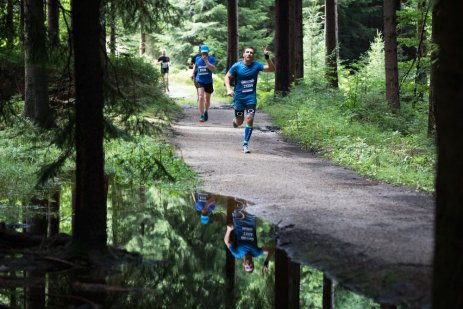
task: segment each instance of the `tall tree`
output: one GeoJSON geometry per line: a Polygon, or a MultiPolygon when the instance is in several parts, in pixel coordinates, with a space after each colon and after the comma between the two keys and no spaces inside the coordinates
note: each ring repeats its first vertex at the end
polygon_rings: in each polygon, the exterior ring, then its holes
{"type": "Polygon", "coordinates": [[[434,95],[437,108],[436,112],[437,128],[438,157],[436,187],[435,247],[433,271],[433,308],[443,308],[450,309],[463,308],[463,296],[462,292],[463,280],[463,175],[463,140],[461,136],[463,125],[461,118],[463,114],[463,57],[461,57],[461,47],[463,43],[463,0],[445,1],[435,1],[433,31],[438,50],[438,55],[433,78],[434,95]]]}
{"type": "Polygon", "coordinates": [[[100,16],[100,1],[92,0],[72,0],[72,20],[74,55],[76,104],[76,193],[74,222],[71,248],[84,251],[80,252],[105,252],[107,239],[106,228],[106,205],[104,173],[103,134],[103,70],[101,61],[100,38],[101,31],[100,16]]]}
{"type": "MultiPolygon", "coordinates": [[[[437,50],[436,46],[432,46],[430,58],[431,62],[430,84],[429,89],[429,96],[428,119],[428,126],[427,130],[428,136],[433,136],[436,132],[436,101],[434,93],[434,80],[437,75],[436,71],[437,67],[437,50]]],[[[435,23],[437,19],[435,8],[432,11],[432,29],[436,28],[435,23]]],[[[433,30],[431,34],[431,40],[433,43],[436,42],[436,31],[433,30]]]]}
{"type": "Polygon", "coordinates": [[[276,39],[276,61],[275,84],[275,95],[285,95],[289,92],[291,76],[290,66],[289,39],[288,32],[289,34],[289,26],[288,21],[290,12],[289,11],[290,6],[288,1],[284,0],[276,0],[275,5],[275,9],[276,31],[275,35],[276,39]]]}
{"type": "Polygon", "coordinates": [[[293,44],[295,52],[295,56],[294,61],[295,61],[294,74],[296,80],[303,79],[304,75],[304,67],[303,44],[303,35],[304,37],[303,28],[303,0],[294,0],[294,11],[295,17],[294,32],[294,44],[293,44]]]}
{"type": "Polygon", "coordinates": [[[384,25],[385,67],[386,89],[386,98],[391,108],[396,109],[400,108],[399,92],[398,73],[397,50],[397,31],[396,27],[397,23],[397,18],[396,13],[400,6],[400,0],[391,0],[389,1],[384,1],[384,25]]]}
{"type": "Polygon", "coordinates": [[[337,68],[338,50],[338,29],[337,14],[337,0],[325,0],[325,37],[326,59],[326,74],[328,81],[333,88],[338,88],[338,72],[337,68]]]}
{"type": "Polygon", "coordinates": [[[48,58],[46,33],[44,25],[45,20],[44,11],[44,5],[43,0],[24,0],[24,40],[25,74],[25,106],[24,113],[25,117],[30,119],[41,127],[48,127],[52,124],[49,111],[48,88],[48,77],[47,72],[48,58]]]}
{"type": "Polygon", "coordinates": [[[239,51],[238,47],[239,42],[238,37],[238,0],[229,0],[228,3],[227,13],[228,29],[228,35],[227,58],[227,64],[226,71],[236,62],[237,62],[239,57],[238,53],[239,51]]]}
{"type": "Polygon", "coordinates": [[[15,33],[14,24],[14,15],[13,4],[13,0],[7,0],[6,7],[5,24],[6,36],[7,46],[8,48],[12,48],[14,44],[14,37],[15,33]]]}
{"type": "Polygon", "coordinates": [[[56,47],[59,43],[59,9],[58,0],[49,0],[47,1],[48,5],[47,10],[48,14],[47,18],[48,24],[48,33],[50,45],[52,47],[56,47]]]}

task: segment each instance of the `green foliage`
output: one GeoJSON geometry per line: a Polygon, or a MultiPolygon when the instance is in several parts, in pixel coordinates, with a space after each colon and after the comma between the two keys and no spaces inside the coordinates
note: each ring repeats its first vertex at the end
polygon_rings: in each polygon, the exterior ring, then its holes
{"type": "Polygon", "coordinates": [[[323,285],[323,274],[322,272],[307,266],[301,266],[300,296],[300,302],[301,308],[316,309],[322,309],[323,285]]]}
{"type": "Polygon", "coordinates": [[[179,158],[175,155],[175,151],[173,147],[161,141],[157,141],[151,137],[143,136],[130,141],[113,140],[106,143],[106,154],[105,167],[106,173],[110,175],[118,184],[150,184],[160,186],[174,187],[178,190],[184,190],[192,189],[196,183],[195,178],[195,173],[179,158]]]}
{"type": "Polygon", "coordinates": [[[326,82],[324,77],[325,71],[325,57],[324,53],[325,49],[325,43],[323,26],[324,16],[321,5],[319,5],[317,0],[310,0],[310,5],[303,8],[304,36],[303,42],[304,46],[304,70],[305,74],[304,78],[305,82],[312,87],[321,87],[323,88],[326,82]]]}
{"type": "MultiPolygon", "coordinates": [[[[424,123],[425,117],[420,117],[417,111],[408,118],[392,114],[385,115],[375,123],[367,123],[346,113],[343,94],[335,91],[321,91],[309,89],[304,85],[293,89],[289,96],[267,105],[265,109],[274,117],[276,122],[282,129],[283,133],[299,143],[305,148],[317,151],[338,163],[351,168],[367,176],[392,183],[408,185],[421,190],[432,191],[434,186],[434,169],[436,157],[434,141],[427,137],[424,123]],[[402,133],[392,128],[398,127],[403,128],[402,133]],[[283,108],[286,113],[280,113],[283,108]]],[[[378,111],[367,112],[373,114],[378,111]]]]}
{"type": "Polygon", "coordinates": [[[366,308],[373,309],[379,309],[380,305],[376,303],[372,300],[364,297],[358,294],[356,294],[346,289],[339,285],[336,285],[334,295],[335,295],[334,308],[357,309],[362,309],[366,308]]]}
{"type": "MultiPolygon", "coordinates": [[[[161,46],[168,50],[174,66],[184,67],[188,64],[191,57],[198,52],[198,44],[207,44],[210,48],[210,54],[216,57],[218,73],[225,70],[227,55],[227,9],[225,1],[203,0],[195,0],[193,1],[177,1],[175,5],[178,9],[179,13],[183,13],[182,17],[183,21],[180,26],[170,28],[166,31],[162,33],[153,34],[154,42],[152,50],[160,50],[161,46]]],[[[240,1],[239,6],[239,36],[239,41],[242,49],[246,46],[254,46],[258,51],[262,50],[264,46],[271,46],[273,35],[273,26],[272,9],[273,1],[269,0],[259,0],[257,1],[240,1]]],[[[258,53],[258,57],[264,57],[258,53]]]]}
{"type": "Polygon", "coordinates": [[[383,1],[379,0],[342,0],[338,2],[338,31],[340,48],[339,53],[341,58],[350,64],[360,58],[368,49],[375,36],[378,29],[383,29],[383,1]]]}

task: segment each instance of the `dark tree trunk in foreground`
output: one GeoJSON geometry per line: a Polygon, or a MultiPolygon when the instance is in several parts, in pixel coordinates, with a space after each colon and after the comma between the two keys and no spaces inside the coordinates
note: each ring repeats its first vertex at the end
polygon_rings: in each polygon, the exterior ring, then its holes
{"type": "Polygon", "coordinates": [[[325,0],[325,38],[326,60],[326,76],[330,85],[334,88],[338,88],[337,54],[338,36],[337,0],[325,0]]]}
{"type": "Polygon", "coordinates": [[[238,44],[239,44],[238,39],[238,0],[229,0],[228,3],[227,17],[228,23],[228,37],[227,60],[227,65],[226,70],[228,70],[234,63],[238,61],[239,55],[238,56],[239,51],[238,44]]]}
{"type": "Polygon", "coordinates": [[[24,3],[24,40],[25,74],[25,101],[24,116],[32,121],[41,127],[50,127],[50,119],[48,95],[48,79],[47,72],[48,56],[46,42],[47,42],[44,24],[44,6],[42,0],[26,0],[24,3]]]}
{"type": "Polygon", "coordinates": [[[289,92],[291,76],[290,66],[289,39],[288,32],[289,34],[289,26],[288,22],[289,18],[289,2],[286,0],[276,0],[275,6],[276,18],[276,61],[275,84],[275,95],[285,95],[289,92]]]}
{"type": "Polygon", "coordinates": [[[398,73],[397,52],[397,31],[396,27],[397,23],[396,12],[400,7],[400,0],[391,0],[389,1],[384,1],[383,7],[384,11],[384,31],[385,67],[386,89],[386,98],[391,108],[396,109],[400,109],[398,73]]]}
{"type": "Polygon", "coordinates": [[[461,135],[463,131],[463,123],[461,119],[463,112],[463,60],[461,49],[463,42],[463,1],[456,0],[452,1],[436,1],[435,8],[433,30],[439,50],[433,82],[434,86],[434,93],[437,109],[436,113],[437,129],[438,155],[436,186],[435,248],[433,274],[433,308],[463,308],[463,174],[463,139],[461,135]]]}
{"type": "Polygon", "coordinates": [[[100,1],[90,0],[72,0],[72,22],[75,62],[76,114],[76,197],[72,244],[74,249],[89,251],[105,251],[107,238],[106,227],[106,206],[104,172],[103,133],[103,76],[100,47],[100,1]]]}

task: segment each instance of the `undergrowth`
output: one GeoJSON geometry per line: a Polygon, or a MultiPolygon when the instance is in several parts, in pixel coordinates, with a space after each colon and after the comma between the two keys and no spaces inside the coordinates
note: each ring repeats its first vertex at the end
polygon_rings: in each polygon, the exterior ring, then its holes
{"type": "Polygon", "coordinates": [[[268,99],[265,104],[265,109],[273,118],[284,134],[299,144],[305,149],[317,152],[339,164],[350,168],[366,176],[393,184],[410,186],[419,190],[431,192],[434,187],[434,178],[436,158],[434,141],[426,136],[426,125],[423,111],[413,109],[409,106],[404,106],[401,112],[394,114],[378,108],[374,109],[367,109],[363,111],[364,117],[352,117],[352,109],[345,109],[345,98],[341,92],[327,89],[320,91],[312,89],[306,85],[295,86],[287,97],[276,100],[268,99]]]}

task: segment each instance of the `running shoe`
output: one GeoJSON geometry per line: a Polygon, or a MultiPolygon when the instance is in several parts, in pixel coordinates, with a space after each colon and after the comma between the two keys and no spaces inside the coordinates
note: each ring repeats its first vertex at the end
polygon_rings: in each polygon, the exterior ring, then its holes
{"type": "Polygon", "coordinates": [[[232,122],[233,127],[235,128],[239,127],[238,126],[235,121],[236,118],[234,118],[232,122]]]}
{"type": "Polygon", "coordinates": [[[248,145],[244,144],[242,150],[243,148],[243,153],[250,153],[250,151],[248,145]]]}
{"type": "Polygon", "coordinates": [[[207,109],[204,113],[204,121],[208,121],[208,112],[207,109]]]}
{"type": "Polygon", "coordinates": [[[205,117],[203,113],[200,117],[199,123],[200,122],[205,122],[205,117]]]}

